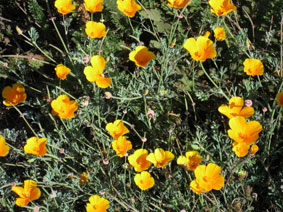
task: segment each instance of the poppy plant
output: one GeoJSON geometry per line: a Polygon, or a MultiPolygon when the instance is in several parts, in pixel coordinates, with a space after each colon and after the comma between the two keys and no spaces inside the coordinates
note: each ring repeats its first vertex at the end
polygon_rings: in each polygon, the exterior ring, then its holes
{"type": "Polygon", "coordinates": [[[180,165],[184,166],[188,170],[195,170],[199,164],[202,160],[202,156],[197,152],[199,151],[192,150],[191,151],[187,151],[185,154],[185,156],[183,155],[179,156],[177,160],[177,164],[180,165]]]}
{"type": "Polygon", "coordinates": [[[114,121],[114,123],[108,123],[105,128],[106,128],[106,129],[115,140],[116,140],[121,136],[126,134],[130,132],[129,131],[128,129],[124,124],[122,120],[118,120],[114,121]]]}
{"type": "Polygon", "coordinates": [[[76,101],[72,100],[71,101],[67,95],[61,95],[51,102],[52,112],[53,115],[57,115],[61,118],[65,119],[69,119],[74,118],[74,113],[78,108],[78,104],[76,101]]]}
{"type": "Polygon", "coordinates": [[[140,67],[145,67],[150,61],[156,57],[154,53],[148,50],[148,48],[144,46],[137,46],[135,50],[130,52],[129,57],[129,58],[131,61],[135,62],[136,65],[140,67]]]}
{"type": "Polygon", "coordinates": [[[248,75],[253,76],[253,77],[257,75],[263,75],[264,69],[264,67],[261,61],[257,59],[251,59],[247,58],[243,63],[244,67],[244,72],[248,75]]]}
{"type": "Polygon", "coordinates": [[[0,157],[4,157],[8,155],[10,150],[10,148],[6,143],[6,141],[4,137],[0,136],[0,157]]]}
{"type": "Polygon", "coordinates": [[[75,5],[73,5],[72,0],[56,0],[54,4],[58,11],[60,13],[64,15],[69,13],[73,10],[75,9],[75,5]]]}
{"type": "Polygon", "coordinates": [[[247,144],[243,142],[234,142],[233,145],[232,151],[236,153],[235,154],[239,157],[244,157],[248,154],[250,146],[250,145],[247,144]]]}
{"type": "Polygon", "coordinates": [[[102,11],[104,7],[102,3],[103,3],[103,0],[84,0],[84,6],[86,10],[92,13],[99,12],[101,12],[102,11]]]}
{"type": "Polygon", "coordinates": [[[133,154],[128,157],[129,162],[134,168],[136,172],[140,172],[148,169],[152,164],[152,162],[151,162],[146,159],[148,155],[148,151],[145,149],[137,149],[133,154]]]}
{"type": "Polygon", "coordinates": [[[223,27],[218,27],[214,29],[214,37],[219,41],[223,41],[226,37],[225,31],[223,27]]]}
{"type": "Polygon", "coordinates": [[[150,173],[146,171],[142,171],[142,172],[135,175],[134,180],[135,184],[142,190],[146,190],[151,188],[153,187],[155,183],[154,179],[150,174],[150,173]]]}
{"type": "Polygon", "coordinates": [[[16,205],[23,207],[24,206],[28,205],[30,201],[36,200],[40,198],[41,194],[41,192],[39,188],[37,187],[37,183],[33,180],[25,180],[24,183],[24,187],[16,186],[12,187],[12,191],[19,195],[19,198],[16,199],[16,205]]]}
{"type": "Polygon", "coordinates": [[[141,10],[141,6],[134,1],[136,0],[117,0],[117,6],[120,11],[125,15],[132,18],[133,17],[134,17],[136,12],[140,10],[141,10]]]}
{"type": "Polygon", "coordinates": [[[101,197],[98,195],[92,195],[89,199],[89,203],[87,203],[86,207],[86,211],[89,212],[106,212],[109,207],[109,201],[105,198],[101,197]]]}
{"type": "Polygon", "coordinates": [[[240,116],[237,116],[229,120],[229,125],[231,129],[228,130],[228,134],[231,139],[239,143],[243,142],[249,145],[253,144],[259,138],[259,134],[262,130],[262,125],[257,121],[251,121],[247,122],[244,117],[240,116]]]}
{"type": "Polygon", "coordinates": [[[224,185],[224,181],[225,181],[224,177],[220,175],[221,169],[219,166],[213,163],[209,163],[206,167],[206,165],[200,165],[194,170],[194,174],[196,178],[196,183],[198,184],[193,187],[200,188],[201,188],[203,192],[207,192],[213,189],[216,190],[220,190],[224,185]]]}
{"type": "Polygon", "coordinates": [[[103,71],[104,71],[106,63],[104,58],[103,57],[99,55],[96,55],[92,57],[90,61],[91,62],[91,66],[86,66],[84,69],[84,73],[86,77],[89,82],[95,82],[98,87],[102,88],[106,88],[110,86],[112,80],[109,78],[104,77],[103,71]]]}
{"type": "Polygon", "coordinates": [[[14,83],[12,87],[8,86],[5,87],[2,92],[2,96],[4,99],[3,103],[6,107],[7,106],[17,105],[25,101],[27,96],[25,92],[25,88],[20,84],[16,83],[15,85],[14,83]]]}
{"type": "Polygon", "coordinates": [[[147,161],[149,161],[154,164],[157,168],[161,168],[166,166],[169,162],[173,160],[175,156],[174,155],[174,154],[169,151],[165,151],[161,148],[156,148],[158,149],[155,149],[154,153],[150,153],[146,158],[147,161]]]}
{"type": "Polygon", "coordinates": [[[103,23],[99,22],[89,21],[86,24],[85,31],[87,35],[93,39],[96,38],[101,38],[105,36],[106,34],[106,27],[103,23]]]}
{"type": "Polygon", "coordinates": [[[125,136],[120,136],[116,141],[115,139],[112,143],[112,146],[116,153],[119,157],[123,157],[126,156],[127,151],[131,150],[132,148],[132,146],[131,141],[127,140],[125,136]]]}
{"type": "Polygon", "coordinates": [[[61,80],[65,80],[67,75],[71,72],[71,71],[72,70],[62,64],[60,64],[56,66],[55,69],[57,77],[61,79],[61,80]]]}
{"type": "Polygon", "coordinates": [[[31,137],[26,142],[26,146],[25,144],[24,149],[25,153],[30,154],[36,155],[39,156],[43,156],[47,151],[46,146],[47,138],[43,138],[31,137]]]}
{"type": "Polygon", "coordinates": [[[230,1],[232,0],[209,0],[209,2],[208,2],[211,7],[211,12],[217,15],[218,16],[224,16],[231,12],[236,10],[237,9],[235,5],[230,1]]]}
{"type": "Polygon", "coordinates": [[[168,0],[168,4],[170,7],[179,9],[184,8],[188,3],[188,5],[191,4],[192,0],[168,0]]]}
{"type": "Polygon", "coordinates": [[[218,108],[218,111],[230,119],[237,116],[243,116],[241,117],[247,118],[253,115],[254,113],[254,108],[250,106],[251,107],[244,107],[243,109],[244,103],[244,99],[240,98],[242,97],[234,96],[229,100],[229,104],[228,106],[223,104],[218,108]]]}
{"type": "Polygon", "coordinates": [[[189,52],[191,56],[194,60],[203,62],[207,59],[209,59],[213,58],[217,56],[217,53],[214,47],[213,46],[213,41],[211,41],[208,37],[204,36],[200,36],[196,39],[192,37],[186,40],[183,46],[189,52]]]}

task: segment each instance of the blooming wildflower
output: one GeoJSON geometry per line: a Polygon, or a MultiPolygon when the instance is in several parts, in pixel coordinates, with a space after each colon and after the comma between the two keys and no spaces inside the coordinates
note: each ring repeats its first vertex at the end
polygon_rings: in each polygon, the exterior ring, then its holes
{"type": "Polygon", "coordinates": [[[246,100],[245,101],[245,106],[250,107],[254,104],[253,103],[252,100],[248,100],[250,99],[246,100]]]}
{"type": "Polygon", "coordinates": [[[126,156],[127,151],[131,150],[132,148],[132,146],[131,141],[127,140],[125,136],[121,136],[116,140],[112,141],[112,146],[116,153],[119,157],[123,157],[126,156]]]}
{"type": "Polygon", "coordinates": [[[151,118],[154,117],[155,113],[153,110],[149,108],[147,112],[147,116],[149,117],[149,120],[153,119],[151,118]]]}
{"type": "Polygon", "coordinates": [[[61,79],[61,80],[65,80],[67,75],[71,72],[71,71],[72,70],[62,64],[60,64],[56,66],[55,69],[57,77],[61,79]]]}
{"type": "Polygon", "coordinates": [[[168,5],[171,7],[179,9],[184,8],[188,3],[188,5],[191,4],[192,0],[168,0],[168,5]]]}
{"type": "MultiPolygon", "coordinates": [[[[267,107],[264,107],[262,110],[264,113],[268,111],[267,107]]],[[[282,102],[283,104],[283,101],[282,102]]]]}
{"type": "Polygon", "coordinates": [[[137,149],[133,154],[128,157],[129,162],[134,168],[136,172],[140,172],[148,169],[152,164],[152,162],[151,162],[146,159],[148,155],[148,151],[145,149],[137,149]]]}
{"type": "Polygon", "coordinates": [[[145,190],[149,189],[153,187],[155,183],[154,179],[150,174],[150,173],[146,171],[142,171],[142,172],[135,175],[134,179],[135,183],[141,190],[145,190]]]}
{"type": "Polygon", "coordinates": [[[106,88],[110,86],[112,80],[109,78],[104,77],[103,70],[104,72],[106,61],[105,63],[105,59],[102,56],[98,55],[96,55],[92,57],[90,61],[91,61],[91,66],[86,66],[84,69],[84,73],[88,81],[93,82],[95,82],[98,87],[102,88],[106,88]]]}
{"type": "Polygon", "coordinates": [[[117,6],[120,11],[125,15],[129,17],[134,17],[136,12],[140,10],[141,10],[141,6],[134,1],[136,0],[117,0],[117,6]]]}
{"type": "Polygon", "coordinates": [[[106,34],[106,30],[105,32],[106,27],[103,23],[91,21],[88,21],[86,24],[86,26],[85,31],[88,36],[92,38],[101,38],[105,36],[106,34]]]}
{"type": "Polygon", "coordinates": [[[245,71],[247,75],[250,75],[254,77],[254,76],[259,75],[263,75],[264,69],[263,65],[261,61],[257,59],[251,59],[247,58],[243,63],[244,67],[244,73],[245,71]]]}
{"type": "Polygon", "coordinates": [[[28,205],[30,201],[36,200],[40,198],[41,194],[41,192],[39,188],[37,187],[37,183],[33,180],[25,180],[24,183],[24,187],[16,186],[12,187],[12,191],[19,195],[19,198],[16,199],[16,205],[21,206],[21,207],[24,206],[28,205]]]}
{"type": "Polygon", "coordinates": [[[226,37],[225,31],[223,27],[218,27],[214,29],[214,37],[219,41],[223,41],[226,37]]]}
{"type": "Polygon", "coordinates": [[[257,121],[251,121],[247,122],[244,117],[240,116],[237,116],[229,120],[229,125],[231,129],[228,130],[228,134],[230,138],[239,143],[243,142],[247,144],[248,145],[252,144],[259,138],[259,134],[262,130],[262,125],[257,121]]]}
{"type": "Polygon", "coordinates": [[[174,154],[169,151],[165,151],[161,148],[156,148],[158,149],[155,149],[154,153],[150,153],[146,158],[147,161],[149,161],[154,164],[157,168],[161,168],[166,166],[168,163],[169,162],[175,158],[174,154]]]}
{"type": "Polygon", "coordinates": [[[202,190],[205,192],[207,192],[213,189],[218,190],[220,190],[224,185],[224,181],[225,181],[224,177],[220,175],[221,169],[219,166],[213,163],[209,163],[206,167],[206,165],[199,165],[194,171],[194,172],[196,179],[197,184],[198,182],[198,187],[203,189],[202,190]]]}
{"type": "Polygon", "coordinates": [[[86,210],[88,212],[106,212],[109,207],[109,201],[105,198],[101,197],[98,195],[92,195],[89,199],[89,203],[87,203],[86,210]]]}
{"type": "Polygon", "coordinates": [[[244,107],[243,109],[244,104],[244,100],[240,97],[234,96],[236,97],[232,97],[229,101],[229,106],[222,104],[218,109],[219,112],[224,115],[230,119],[237,116],[241,116],[245,118],[247,118],[253,115],[254,113],[254,108],[252,107],[244,107]]]}
{"type": "Polygon", "coordinates": [[[277,104],[280,106],[283,106],[283,91],[282,91],[280,92],[276,95],[277,104]]]}
{"type": "Polygon", "coordinates": [[[196,39],[192,37],[186,40],[183,46],[189,52],[191,56],[194,60],[203,62],[207,59],[209,59],[213,58],[217,56],[217,53],[214,47],[213,46],[213,41],[212,41],[208,38],[204,36],[200,36],[196,39]]]}
{"type": "Polygon", "coordinates": [[[56,0],[54,6],[55,4],[55,6],[57,9],[59,13],[64,14],[64,15],[69,13],[73,10],[75,9],[75,5],[72,4],[72,0],[56,0]]]}
{"type": "Polygon", "coordinates": [[[258,145],[254,144],[250,147],[250,149],[249,153],[252,155],[253,155],[257,153],[259,149],[258,145]]]}
{"type": "Polygon", "coordinates": [[[232,151],[236,153],[235,154],[239,157],[245,157],[248,153],[248,152],[250,145],[247,144],[243,142],[234,142],[233,145],[232,151]]]}
{"type": "Polygon", "coordinates": [[[182,155],[178,157],[177,162],[178,165],[182,165],[183,166],[189,170],[195,170],[199,164],[202,160],[202,156],[196,151],[195,150],[191,150],[186,152],[185,156],[182,155]]]}
{"type": "Polygon", "coordinates": [[[196,194],[200,194],[202,192],[202,188],[201,188],[196,180],[192,180],[190,183],[190,189],[196,193],[196,194]]]}
{"type": "Polygon", "coordinates": [[[38,206],[34,206],[33,211],[34,212],[39,212],[40,208],[38,206]]]}
{"type": "Polygon", "coordinates": [[[4,137],[0,136],[0,157],[4,157],[7,156],[10,150],[10,148],[6,143],[6,141],[4,137]]]}
{"type": "Polygon", "coordinates": [[[24,149],[25,153],[30,154],[36,155],[39,156],[43,156],[47,151],[46,146],[47,138],[43,138],[31,137],[26,142],[26,146],[25,144],[24,149]]]}
{"type": "Polygon", "coordinates": [[[72,100],[71,101],[67,95],[61,95],[51,102],[52,112],[53,115],[57,115],[61,118],[68,119],[74,118],[74,113],[78,108],[78,104],[76,101],[72,100]]]}
{"type": "Polygon", "coordinates": [[[3,102],[4,105],[7,106],[17,105],[20,103],[24,102],[27,96],[25,92],[25,88],[21,85],[17,83],[15,85],[14,83],[12,87],[8,86],[5,87],[2,92],[2,96],[5,100],[3,102]]]}
{"type": "Polygon", "coordinates": [[[92,13],[99,12],[101,12],[103,10],[104,6],[102,5],[103,1],[104,0],[84,0],[84,6],[86,10],[92,13]]]}
{"type": "Polygon", "coordinates": [[[130,60],[134,62],[135,62],[136,65],[140,67],[145,67],[150,61],[156,57],[154,53],[148,50],[148,48],[144,46],[137,46],[135,50],[130,52],[129,57],[130,60]]]}
{"type": "Polygon", "coordinates": [[[126,134],[130,132],[129,131],[128,128],[124,125],[123,121],[119,120],[115,120],[117,121],[114,121],[114,123],[108,123],[105,128],[106,128],[106,129],[115,140],[116,140],[121,136],[126,134]]]}
{"type": "Polygon", "coordinates": [[[237,9],[235,5],[230,1],[232,0],[209,0],[209,2],[208,2],[211,7],[211,12],[217,15],[218,16],[224,16],[233,11],[237,9]]]}
{"type": "Polygon", "coordinates": [[[81,186],[83,183],[87,183],[88,181],[88,177],[86,172],[83,172],[80,176],[80,181],[79,182],[81,186]]]}

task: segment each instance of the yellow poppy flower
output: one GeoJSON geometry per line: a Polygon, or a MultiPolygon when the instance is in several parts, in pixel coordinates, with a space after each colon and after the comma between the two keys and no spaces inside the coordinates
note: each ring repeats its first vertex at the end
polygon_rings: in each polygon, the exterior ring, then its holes
{"type": "Polygon", "coordinates": [[[136,172],[140,172],[148,169],[152,164],[150,161],[146,160],[146,159],[148,155],[148,151],[145,149],[137,149],[133,154],[128,157],[129,162],[134,168],[136,172]]]}
{"type": "Polygon", "coordinates": [[[237,9],[237,7],[230,1],[232,0],[209,0],[209,2],[208,2],[211,7],[211,12],[217,15],[218,16],[224,16],[233,11],[237,9]]]}
{"type": "Polygon", "coordinates": [[[116,140],[112,141],[112,146],[116,153],[119,157],[123,157],[126,156],[127,151],[131,150],[132,148],[132,146],[131,141],[127,140],[125,136],[121,136],[116,140]]]}
{"type": "Polygon", "coordinates": [[[53,115],[57,115],[61,118],[65,119],[69,119],[74,118],[74,113],[78,108],[78,104],[76,101],[72,100],[71,101],[67,95],[61,95],[51,102],[52,112],[53,115]]]}
{"type": "Polygon", "coordinates": [[[89,203],[87,203],[86,210],[88,212],[106,212],[109,207],[109,201],[105,198],[101,197],[98,195],[92,195],[89,199],[89,203]]]}
{"type": "Polygon", "coordinates": [[[158,149],[155,149],[154,153],[150,153],[146,158],[147,161],[149,161],[154,164],[157,168],[161,168],[166,166],[170,161],[174,159],[174,154],[169,151],[165,151],[161,148],[156,148],[158,149]]]}
{"type": "Polygon", "coordinates": [[[207,59],[209,59],[213,58],[217,56],[217,53],[214,47],[213,46],[213,42],[208,38],[204,36],[199,36],[197,39],[197,40],[194,38],[190,38],[186,40],[184,44],[184,48],[189,52],[191,56],[194,60],[203,62],[207,59]]]}
{"type": "Polygon", "coordinates": [[[21,85],[17,83],[15,85],[14,83],[12,87],[8,86],[5,87],[2,92],[2,96],[5,100],[3,102],[4,105],[7,106],[17,105],[25,101],[25,100],[27,96],[25,92],[25,88],[21,85]]]}
{"type": "Polygon", "coordinates": [[[125,15],[129,17],[134,17],[136,12],[140,10],[141,10],[141,6],[134,1],[136,0],[117,0],[117,6],[120,11],[125,15]]]}
{"type": "Polygon", "coordinates": [[[225,29],[222,27],[218,27],[214,29],[214,36],[218,41],[222,41],[226,38],[225,29]]]}
{"type": "Polygon", "coordinates": [[[115,140],[116,140],[121,136],[126,134],[130,132],[129,131],[128,128],[124,125],[123,121],[119,120],[115,120],[117,121],[114,121],[114,123],[108,123],[105,128],[106,128],[106,129],[115,140]]]}
{"type": "Polygon", "coordinates": [[[239,157],[244,157],[248,154],[249,148],[250,146],[247,144],[243,142],[234,142],[233,145],[232,151],[236,153],[235,154],[239,157]]]}
{"type": "Polygon", "coordinates": [[[177,160],[177,164],[180,165],[184,166],[188,170],[195,170],[199,164],[202,160],[202,156],[196,151],[195,150],[191,150],[186,152],[185,156],[183,155],[179,156],[177,160]]]}
{"type": "Polygon", "coordinates": [[[106,27],[103,23],[99,22],[89,21],[86,23],[86,26],[85,31],[87,35],[93,39],[94,38],[101,38],[105,36],[106,34],[106,27]]]}
{"type": "Polygon", "coordinates": [[[244,67],[244,73],[245,71],[247,75],[254,76],[259,75],[263,75],[264,69],[264,67],[261,61],[257,59],[251,59],[247,58],[243,63],[244,67]]]}
{"type": "Polygon", "coordinates": [[[218,111],[230,119],[237,116],[242,116],[245,118],[247,118],[253,115],[254,113],[254,108],[252,107],[244,107],[243,109],[244,103],[244,99],[243,99],[240,97],[234,96],[236,97],[232,97],[229,101],[229,105],[228,106],[223,104],[218,108],[218,111]]]}
{"type": "Polygon", "coordinates": [[[213,189],[216,190],[220,190],[224,185],[224,181],[225,181],[224,177],[220,175],[221,169],[219,166],[213,163],[209,163],[206,167],[206,165],[200,165],[194,170],[194,174],[196,178],[197,184],[198,182],[198,187],[202,189],[205,192],[207,192],[213,189]]]}
{"type": "Polygon", "coordinates": [[[252,155],[253,155],[257,153],[259,149],[258,145],[254,144],[250,147],[250,149],[249,153],[252,155]]]}
{"type": "Polygon", "coordinates": [[[154,53],[148,50],[148,48],[144,46],[137,46],[135,50],[130,52],[129,57],[129,58],[131,61],[135,62],[136,65],[140,67],[145,67],[150,61],[156,57],[154,53]]]}
{"type": "Polygon", "coordinates": [[[75,5],[72,4],[72,0],[56,0],[54,4],[57,9],[59,13],[64,14],[64,15],[69,13],[73,10],[75,9],[75,5]]]}
{"type": "Polygon", "coordinates": [[[71,72],[71,71],[72,70],[62,64],[60,64],[56,66],[55,69],[57,77],[61,79],[61,80],[65,80],[67,75],[71,72]]]}
{"type": "Polygon", "coordinates": [[[12,187],[12,191],[19,195],[19,198],[16,199],[16,205],[23,207],[24,206],[28,205],[30,201],[36,200],[40,198],[41,194],[41,192],[39,188],[38,189],[37,184],[35,181],[31,180],[25,180],[24,183],[24,187],[16,186],[12,187]]]}
{"type": "Polygon", "coordinates": [[[228,130],[228,134],[231,139],[239,143],[245,142],[248,146],[249,145],[253,144],[259,138],[259,134],[262,130],[262,125],[257,121],[251,121],[247,122],[244,117],[240,116],[237,116],[229,120],[229,125],[231,129],[228,130]]]}
{"type": "Polygon", "coordinates": [[[135,175],[134,180],[135,184],[142,190],[146,190],[151,188],[153,187],[155,183],[154,179],[150,174],[150,173],[146,171],[142,171],[142,172],[135,175]]]}
{"type": "Polygon", "coordinates": [[[168,5],[171,7],[179,9],[184,8],[188,3],[188,5],[191,4],[192,0],[168,0],[168,5]]]}
{"type": "Polygon", "coordinates": [[[105,59],[102,56],[98,55],[96,55],[92,57],[90,61],[91,61],[91,66],[88,66],[84,68],[84,73],[88,81],[93,82],[95,82],[98,87],[102,88],[106,88],[110,86],[112,80],[109,78],[104,77],[103,70],[104,72],[106,61],[105,63],[105,59]]]}
{"type": "Polygon", "coordinates": [[[102,5],[103,1],[104,0],[84,0],[84,6],[86,10],[92,13],[99,12],[101,12],[103,10],[104,6],[102,5]]]}
{"type": "Polygon", "coordinates": [[[6,141],[4,137],[0,136],[0,157],[4,157],[7,156],[10,150],[10,148],[6,143],[6,141]]]}
{"type": "Polygon", "coordinates": [[[46,146],[47,138],[43,138],[31,137],[26,142],[26,146],[25,144],[24,149],[25,153],[30,154],[36,155],[39,156],[43,156],[47,151],[46,146]]]}
{"type": "Polygon", "coordinates": [[[279,92],[276,96],[276,99],[277,103],[279,106],[283,106],[283,91],[279,92]]]}

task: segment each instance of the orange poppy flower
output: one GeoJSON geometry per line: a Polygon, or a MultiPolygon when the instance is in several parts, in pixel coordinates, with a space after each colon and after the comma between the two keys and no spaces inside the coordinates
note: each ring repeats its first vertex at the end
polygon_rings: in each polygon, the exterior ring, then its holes
{"type": "Polygon", "coordinates": [[[59,13],[64,14],[64,15],[69,13],[73,10],[75,9],[75,5],[72,4],[72,0],[56,0],[54,4],[57,9],[59,13]]]}
{"type": "Polygon", "coordinates": [[[225,29],[222,27],[218,27],[214,29],[214,36],[218,41],[222,41],[226,38],[225,29]]]}
{"type": "Polygon", "coordinates": [[[142,190],[146,190],[151,188],[153,187],[155,183],[154,179],[150,174],[150,173],[146,171],[142,171],[142,172],[135,175],[134,180],[135,184],[142,190]]]}
{"type": "Polygon", "coordinates": [[[199,36],[197,39],[197,40],[194,38],[190,38],[186,40],[184,44],[184,48],[188,51],[194,60],[203,62],[207,59],[209,59],[213,58],[217,56],[217,53],[214,47],[213,48],[213,43],[210,39],[205,36],[199,36]]]}
{"type": "Polygon", "coordinates": [[[39,156],[43,156],[47,151],[46,146],[47,138],[43,138],[31,137],[26,142],[26,146],[25,144],[24,149],[25,153],[30,154],[36,155],[39,156]]]}
{"type": "Polygon", "coordinates": [[[106,27],[103,23],[99,22],[89,21],[86,23],[86,26],[85,31],[87,35],[93,39],[96,38],[101,38],[105,36],[106,34],[106,27]]]}
{"type": "Polygon", "coordinates": [[[92,57],[90,61],[91,61],[91,66],[86,66],[84,69],[84,73],[88,81],[93,82],[95,82],[98,87],[102,88],[106,88],[110,86],[112,80],[109,78],[104,77],[103,71],[104,71],[106,63],[104,58],[103,57],[99,55],[96,55],[92,57]]]}
{"type": "Polygon", "coordinates": [[[169,151],[165,151],[161,148],[156,148],[158,149],[155,149],[154,153],[150,153],[146,158],[147,161],[149,161],[154,164],[157,168],[161,168],[166,166],[170,161],[174,159],[174,154],[169,151]]]}
{"type": "Polygon", "coordinates": [[[25,88],[21,85],[17,83],[15,85],[14,83],[12,87],[8,86],[5,87],[2,92],[2,96],[5,100],[3,102],[4,105],[7,106],[17,105],[25,101],[25,100],[27,96],[25,92],[25,88]]]}
{"type": "Polygon", "coordinates": [[[199,164],[202,160],[202,156],[196,151],[195,150],[191,150],[186,152],[185,156],[183,155],[179,156],[177,160],[177,164],[180,165],[184,166],[188,170],[195,170],[199,164]]]}
{"type": "Polygon", "coordinates": [[[244,99],[243,99],[240,97],[234,96],[236,97],[232,97],[229,101],[229,105],[228,106],[223,104],[218,108],[218,111],[230,119],[236,116],[242,116],[245,118],[247,118],[253,115],[254,113],[254,108],[252,107],[244,107],[243,109],[244,103],[244,99]]]}
{"type": "Polygon", "coordinates": [[[10,150],[10,148],[6,143],[6,141],[4,137],[0,136],[0,157],[4,157],[8,155],[10,150]]]}
{"type": "Polygon", "coordinates": [[[136,12],[140,10],[141,10],[141,6],[134,1],[136,0],[117,0],[117,6],[120,11],[125,15],[129,17],[134,17],[136,12]]]}
{"type": "Polygon", "coordinates": [[[188,3],[188,5],[191,4],[192,0],[168,0],[168,5],[171,7],[179,9],[184,8],[188,3]]]}
{"type": "Polygon", "coordinates": [[[232,151],[236,153],[235,154],[239,157],[245,157],[248,153],[250,147],[251,146],[243,142],[234,142],[233,145],[232,151]]]}
{"type": "Polygon", "coordinates": [[[261,61],[257,59],[251,59],[247,58],[243,63],[244,67],[244,73],[245,71],[247,75],[254,76],[259,75],[263,75],[264,69],[264,67],[261,61]]]}
{"type": "Polygon", "coordinates": [[[135,62],[136,65],[140,67],[145,67],[150,61],[156,57],[154,53],[148,50],[148,48],[144,46],[137,46],[135,50],[130,52],[129,57],[129,58],[131,61],[135,62]]]}
{"type": "Polygon", "coordinates": [[[84,6],[86,10],[92,13],[99,12],[101,12],[103,10],[104,6],[102,5],[103,1],[104,0],[84,0],[84,6]]]}
{"type": "Polygon", "coordinates": [[[71,71],[72,70],[62,64],[60,64],[56,66],[55,69],[57,77],[63,80],[65,80],[67,76],[71,71]]]}
{"type": "Polygon", "coordinates": [[[19,195],[19,198],[16,199],[16,205],[23,207],[24,206],[28,205],[30,201],[36,200],[40,198],[41,194],[41,192],[39,188],[38,189],[37,184],[35,181],[31,180],[25,180],[24,183],[24,187],[22,187],[16,186],[12,187],[12,191],[19,195]]]}
{"type": "Polygon", "coordinates": [[[148,155],[148,151],[145,149],[137,149],[133,154],[128,157],[129,162],[134,168],[136,172],[140,172],[148,169],[152,164],[153,163],[147,160],[146,159],[148,155]]]}
{"type": "Polygon", "coordinates": [[[249,153],[252,155],[253,155],[257,153],[259,149],[258,145],[254,144],[250,147],[250,149],[249,153]]]}
{"type": "Polygon", "coordinates": [[[276,99],[277,103],[279,106],[283,106],[283,91],[279,92],[276,96],[276,99]]]}
{"type": "Polygon", "coordinates": [[[57,115],[61,118],[68,119],[74,118],[74,113],[78,108],[78,104],[76,101],[72,100],[71,101],[67,95],[61,95],[51,102],[52,112],[53,115],[57,115]]]}
{"type": "Polygon", "coordinates": [[[209,2],[208,2],[212,9],[211,8],[211,12],[217,15],[218,16],[224,16],[233,11],[237,9],[235,5],[232,2],[231,4],[231,0],[209,0],[209,2]]]}
{"type": "Polygon", "coordinates": [[[105,198],[101,197],[98,195],[94,195],[89,198],[89,203],[87,203],[86,210],[88,212],[106,212],[109,207],[109,201],[105,198]]]}
{"type": "Polygon", "coordinates": [[[106,129],[115,140],[116,140],[121,136],[126,134],[130,132],[129,131],[128,128],[124,125],[123,121],[119,120],[115,120],[117,121],[114,121],[114,123],[108,123],[105,128],[106,128],[106,129]]]}
{"type": "Polygon", "coordinates": [[[126,155],[127,151],[131,150],[132,148],[132,146],[131,141],[127,140],[125,136],[120,136],[116,141],[115,139],[112,143],[112,146],[116,153],[119,157],[124,157],[126,155]]]}

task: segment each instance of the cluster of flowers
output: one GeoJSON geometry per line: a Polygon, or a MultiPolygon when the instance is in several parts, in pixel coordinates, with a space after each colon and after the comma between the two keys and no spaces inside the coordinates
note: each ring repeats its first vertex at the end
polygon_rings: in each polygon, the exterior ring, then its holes
{"type": "Polygon", "coordinates": [[[247,118],[251,117],[254,113],[254,108],[251,106],[245,107],[243,108],[244,104],[244,100],[240,97],[234,96],[229,101],[229,105],[221,105],[217,110],[224,115],[229,118],[229,125],[231,129],[228,130],[228,134],[231,139],[234,140],[233,146],[233,150],[238,157],[245,157],[250,151],[250,154],[254,154],[260,149],[255,143],[259,137],[259,134],[262,130],[262,125],[257,121],[246,121],[246,117],[247,118]]]}

